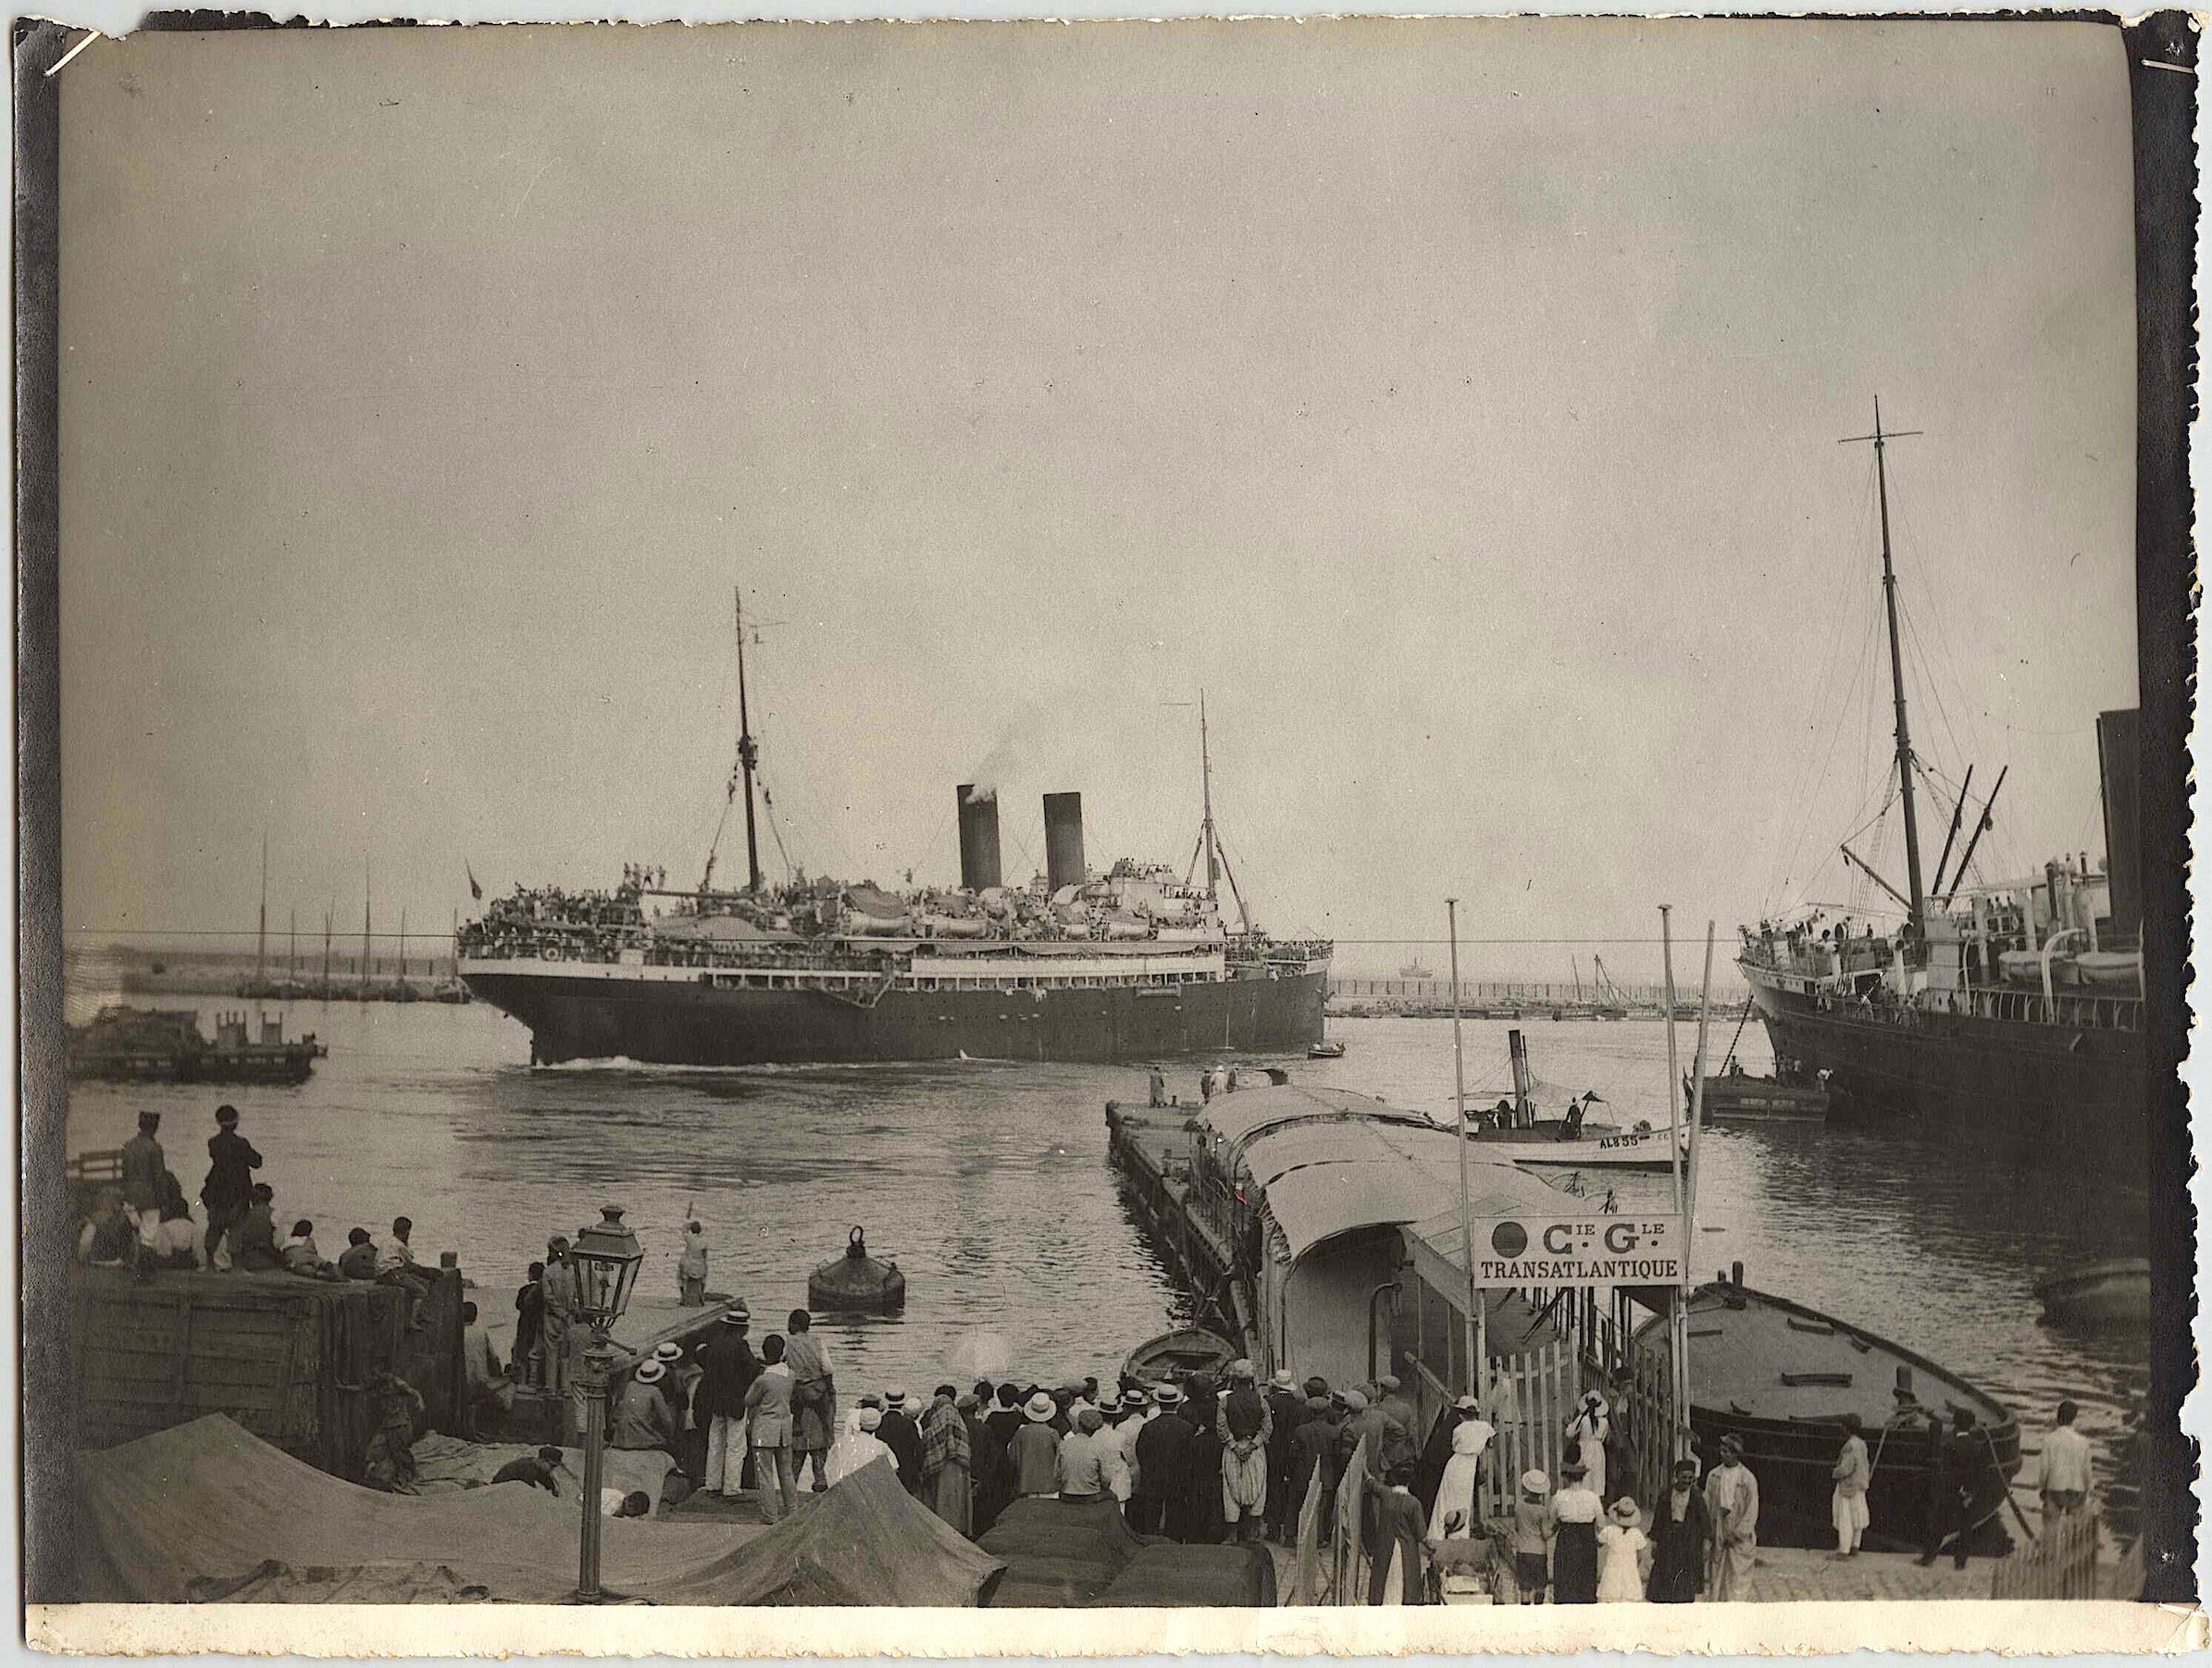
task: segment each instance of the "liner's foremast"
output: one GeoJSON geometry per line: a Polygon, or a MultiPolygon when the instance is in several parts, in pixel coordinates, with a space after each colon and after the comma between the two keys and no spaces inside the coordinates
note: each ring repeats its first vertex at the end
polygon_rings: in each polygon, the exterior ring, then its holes
{"type": "Polygon", "coordinates": [[[1218,901],[1219,881],[1225,876],[1237,908],[1243,930],[1249,936],[1252,930],[1249,911],[1224,855],[1221,851],[1211,803],[1210,746],[1204,692],[1201,689],[1199,695],[1201,753],[1202,821],[1199,840],[1207,860],[1207,889],[1209,897],[1218,901]]]}
{"type": "Polygon", "coordinates": [[[762,889],[762,876],[759,864],[753,795],[753,778],[758,757],[757,744],[750,732],[744,662],[745,635],[742,616],[741,586],[736,592],[736,620],[738,666],[740,705],[740,730],[738,752],[744,790],[750,893],[758,894],[762,889]]]}
{"type": "Polygon", "coordinates": [[[725,809],[711,843],[699,890],[702,898],[711,894],[720,840],[731,805],[741,785],[744,793],[749,878],[747,894],[757,896],[762,890],[753,796],[753,777],[758,759],[758,745],[750,731],[748,697],[744,664],[745,633],[742,614],[742,593],[740,586],[734,591],[740,720],[737,749],[739,768],[732,773],[726,792],[725,809]]]}
{"type": "Polygon", "coordinates": [[[1885,448],[1887,441],[1915,435],[1922,431],[1883,431],[1876,395],[1874,430],[1869,435],[1847,438],[1843,443],[1872,442],[1876,463],[1882,544],[1883,582],[1892,672],[1895,712],[1895,760],[1902,801],[1908,867],[1909,931],[1917,937],[1922,929],[1925,903],[1912,777],[1912,756],[1907,701],[1902,674],[1895,579],[1893,561],[1886,490],[1885,448]]]}

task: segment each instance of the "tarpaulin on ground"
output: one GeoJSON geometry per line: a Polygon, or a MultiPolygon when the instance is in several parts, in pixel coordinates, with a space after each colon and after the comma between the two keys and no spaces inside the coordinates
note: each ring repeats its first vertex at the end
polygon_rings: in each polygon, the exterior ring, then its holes
{"type": "MultiPolygon", "coordinates": [[[[76,1463],[85,1506],[116,1571],[133,1600],[156,1602],[189,1601],[195,1578],[237,1579],[273,1562],[292,1570],[352,1571],[357,1602],[375,1587],[392,1602],[412,1598],[429,1569],[441,1565],[460,1585],[508,1601],[555,1602],[575,1587],[579,1501],[516,1482],[426,1498],[382,1494],[328,1475],[255,1438],[222,1415],[210,1415],[111,1450],[78,1453],[76,1463]]],[[[611,1589],[640,1595],[725,1558],[758,1527],[609,1519],[603,1524],[603,1582],[611,1589]]]]}
{"type": "Polygon", "coordinates": [[[988,1600],[992,1608],[1089,1606],[1104,1594],[1143,1544],[1128,1529],[1119,1504],[1113,1501],[1065,1501],[1053,1497],[1030,1497],[1010,1504],[980,1543],[985,1550],[1006,1563],[1006,1574],[988,1600]]]}
{"type": "MultiPolygon", "coordinates": [[[[418,1470],[413,1492],[423,1497],[455,1493],[491,1483],[497,1472],[511,1460],[537,1453],[539,1444],[473,1443],[437,1432],[419,1437],[412,1446],[418,1470]]],[[[654,1515],[661,1512],[664,1481],[675,1463],[665,1451],[604,1449],[602,1457],[602,1487],[625,1493],[643,1492],[652,1502],[654,1515]]],[[[554,1474],[563,1498],[574,1500],[580,1491],[585,1451],[579,1447],[567,1447],[554,1474]]]]}
{"type": "Polygon", "coordinates": [[[1100,1607],[1171,1608],[1190,1607],[1273,1608],[1277,1600],[1274,1559],[1268,1549],[1256,1543],[1235,1545],[1188,1545],[1162,1543],[1143,1546],[1097,1601],[1100,1607]]]}
{"type": "Polygon", "coordinates": [[[878,1459],[852,1474],[727,1558],[652,1589],[655,1602],[810,1606],[907,1606],[971,1607],[986,1601],[1000,1576],[1003,1562],[963,1537],[907,1492],[886,1460],[878,1459]]]}
{"type": "MultiPolygon", "coordinates": [[[[574,1590],[579,1501],[516,1482],[429,1497],[383,1495],[323,1473],[252,1437],[225,1417],[214,1414],[109,1450],[80,1453],[76,1460],[87,1512],[130,1598],[148,1602],[328,1597],[352,1602],[407,1602],[445,1596],[553,1603],[574,1590]]],[[[1000,1567],[920,1507],[880,1463],[803,1503],[799,1514],[772,1530],[745,1524],[603,1520],[603,1583],[609,1591],[646,1601],[702,1605],[823,1603],[974,1605],[1000,1567]]]]}

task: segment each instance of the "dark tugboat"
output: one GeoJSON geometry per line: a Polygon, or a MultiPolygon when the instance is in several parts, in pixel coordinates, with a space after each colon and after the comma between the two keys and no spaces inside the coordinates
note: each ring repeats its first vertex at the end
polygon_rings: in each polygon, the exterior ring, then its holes
{"type": "MultiPolygon", "coordinates": [[[[1690,1423],[1699,1458],[1710,1467],[1724,1436],[1737,1436],[1760,1488],[1759,1538],[1764,1545],[1833,1547],[1831,1471],[1845,1438],[1843,1414],[1857,1413],[1872,1464],[1866,1547],[1876,1551],[1920,1547],[1931,1507],[1938,1434],[1949,1432],[1959,1409],[1972,1413],[1981,1465],[1970,1474],[1972,1548],[1985,1551],[2003,1550],[2007,1537],[1997,1518],[2021,1459],[2019,1424],[2002,1403],[1917,1353],[1832,1316],[1742,1285],[1740,1263],[1730,1276],[1695,1290],[1688,1315],[1690,1423]]],[[[1668,1324],[1656,1318],[1637,1332],[1636,1348],[1666,1357],[1668,1324]]]]}
{"type": "Polygon", "coordinates": [[[216,1037],[211,1042],[201,1031],[193,1010],[149,1010],[106,1005],[86,1026],[68,1027],[67,1056],[71,1077],[199,1083],[303,1083],[312,1073],[314,1062],[329,1052],[312,1033],[291,1042],[283,1039],[281,1019],[264,1017],[259,1039],[252,1039],[245,1013],[217,1014],[216,1037]]]}
{"type": "MultiPolygon", "coordinates": [[[[1747,1074],[1732,1056],[1720,1073],[1706,1077],[1703,1112],[1708,1121],[1723,1122],[1821,1121],[1827,1117],[1831,1102],[1828,1083],[1817,1077],[1784,1068],[1770,1077],[1747,1074]]],[[[1694,1104],[1694,1085],[1685,1074],[1684,1085],[1685,1109],[1694,1104]]]]}

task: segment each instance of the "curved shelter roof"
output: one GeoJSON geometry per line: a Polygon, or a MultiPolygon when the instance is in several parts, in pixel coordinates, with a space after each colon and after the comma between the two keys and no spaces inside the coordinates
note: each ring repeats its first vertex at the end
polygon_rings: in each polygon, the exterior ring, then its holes
{"type": "MultiPolygon", "coordinates": [[[[1216,1097],[1202,1116],[1208,1127],[1229,1144],[1258,1188],[1295,1261],[1330,1239],[1364,1227],[1411,1225],[1458,1206],[1458,1151],[1452,1136],[1422,1114],[1347,1091],[1285,1086],[1216,1097]]],[[[1469,1151],[1473,1191],[1482,1199],[1508,1201],[1513,1210],[1558,1210],[1562,1202],[1557,1190],[1511,1164],[1486,1158],[1477,1149],[1469,1151]]]]}

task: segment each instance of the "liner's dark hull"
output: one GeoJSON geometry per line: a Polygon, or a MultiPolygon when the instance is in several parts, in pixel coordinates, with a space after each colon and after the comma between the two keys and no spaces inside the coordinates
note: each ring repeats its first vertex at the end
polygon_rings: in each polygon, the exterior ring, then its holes
{"type": "Polygon", "coordinates": [[[1821,1010],[1800,993],[1776,989],[1747,968],[1753,995],[1778,1057],[1796,1060],[1808,1072],[1829,1072],[1836,1116],[1901,1118],[1963,1140],[1996,1148],[2017,1161],[2062,1164],[2131,1176],[2143,1173],[2149,1117],[2144,1045],[2142,1033],[2002,1021],[1970,1015],[1918,1014],[1910,1026],[1870,1017],[1851,1007],[1821,1010]]]}
{"type": "Polygon", "coordinates": [[[520,1019],[532,1032],[534,1059],[542,1064],[602,1057],[684,1065],[883,1062],[959,1058],[1111,1062],[1215,1052],[1301,1050],[1321,1038],[1326,974],[1320,970],[1281,977],[1250,977],[1171,987],[1100,987],[1037,991],[889,990],[870,1006],[816,990],[732,990],[673,983],[470,972],[466,981],[478,996],[520,1019]]]}

